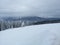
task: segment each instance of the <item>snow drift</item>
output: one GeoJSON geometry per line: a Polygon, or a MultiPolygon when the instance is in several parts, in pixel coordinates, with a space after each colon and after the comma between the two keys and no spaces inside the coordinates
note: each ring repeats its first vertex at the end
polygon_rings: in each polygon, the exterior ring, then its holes
{"type": "Polygon", "coordinates": [[[50,24],[40,25],[30,26],[18,28],[5,30],[6,31],[1,31],[0,34],[0,45],[60,45],[60,23],[56,23],[54,24],[50,24]]]}

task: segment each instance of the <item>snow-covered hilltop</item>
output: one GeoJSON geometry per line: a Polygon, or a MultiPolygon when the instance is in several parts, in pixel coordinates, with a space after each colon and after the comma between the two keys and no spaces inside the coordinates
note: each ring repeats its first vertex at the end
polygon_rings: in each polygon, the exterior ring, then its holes
{"type": "Polygon", "coordinates": [[[60,23],[57,23],[53,24],[48,24],[40,25],[30,26],[18,28],[5,30],[6,31],[1,31],[0,34],[0,45],[60,45],[60,23]]]}

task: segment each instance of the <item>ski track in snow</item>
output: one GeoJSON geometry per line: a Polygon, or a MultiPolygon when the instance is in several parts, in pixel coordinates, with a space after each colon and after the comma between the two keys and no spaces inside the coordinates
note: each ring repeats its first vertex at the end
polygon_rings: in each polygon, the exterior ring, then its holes
{"type": "Polygon", "coordinates": [[[0,45],[60,45],[60,23],[55,23],[57,24],[50,24],[40,25],[30,26],[18,28],[13,29],[9,29],[5,31],[1,31],[0,34],[0,45]]]}

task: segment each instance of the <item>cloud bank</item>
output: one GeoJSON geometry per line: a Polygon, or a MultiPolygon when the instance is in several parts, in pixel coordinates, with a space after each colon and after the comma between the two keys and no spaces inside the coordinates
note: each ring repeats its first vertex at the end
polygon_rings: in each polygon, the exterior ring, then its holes
{"type": "Polygon", "coordinates": [[[56,17],[60,18],[60,0],[0,0],[0,16],[34,16],[47,17],[56,17]]]}

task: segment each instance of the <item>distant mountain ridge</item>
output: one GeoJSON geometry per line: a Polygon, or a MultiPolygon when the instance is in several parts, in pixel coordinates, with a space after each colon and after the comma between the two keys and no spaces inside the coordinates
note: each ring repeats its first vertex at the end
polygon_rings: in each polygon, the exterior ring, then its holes
{"type": "Polygon", "coordinates": [[[35,16],[29,16],[31,17],[27,16],[29,17],[3,17],[2,19],[6,21],[15,21],[19,20],[28,21],[37,21],[35,20],[39,21],[43,19],[46,19],[44,18],[43,18],[35,16]]]}
{"type": "Polygon", "coordinates": [[[17,21],[21,20],[26,21],[34,21],[38,20],[36,21],[47,20],[59,20],[60,18],[46,18],[35,16],[29,16],[25,17],[4,17],[0,18],[0,20],[3,19],[1,20],[10,21],[17,21]]]}

